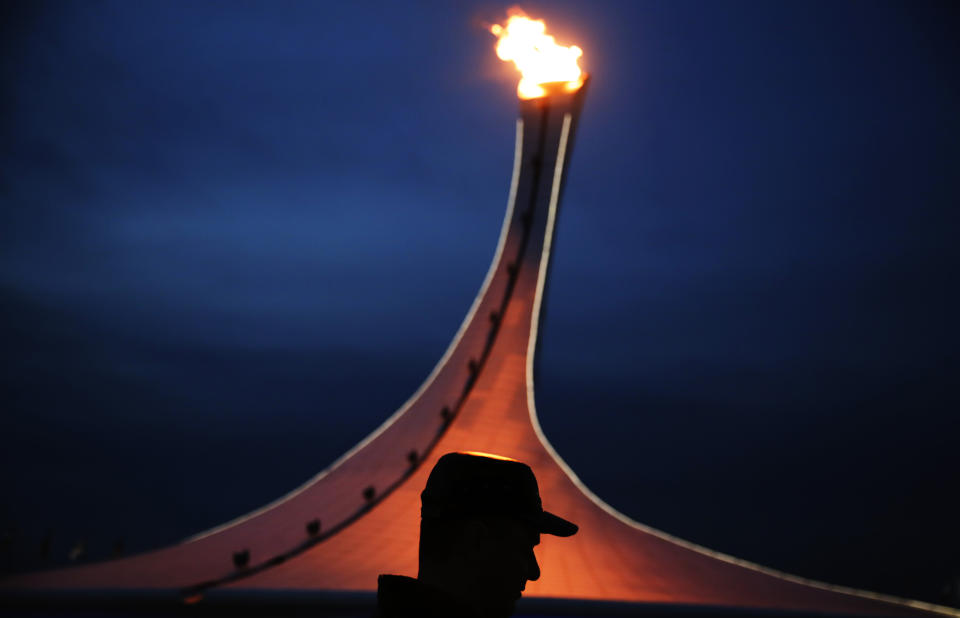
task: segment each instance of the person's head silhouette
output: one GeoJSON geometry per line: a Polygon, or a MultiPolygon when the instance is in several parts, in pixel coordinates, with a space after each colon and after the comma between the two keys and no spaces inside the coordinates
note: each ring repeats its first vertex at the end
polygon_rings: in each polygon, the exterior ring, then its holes
{"type": "Polygon", "coordinates": [[[530,467],[515,460],[487,453],[446,453],[436,464],[421,495],[422,503],[419,554],[419,571],[417,579],[380,575],[378,594],[379,614],[386,617],[475,615],[484,618],[503,618],[510,615],[527,582],[537,580],[541,574],[534,551],[542,533],[569,537],[579,530],[575,524],[543,510],[536,479],[530,467]]]}

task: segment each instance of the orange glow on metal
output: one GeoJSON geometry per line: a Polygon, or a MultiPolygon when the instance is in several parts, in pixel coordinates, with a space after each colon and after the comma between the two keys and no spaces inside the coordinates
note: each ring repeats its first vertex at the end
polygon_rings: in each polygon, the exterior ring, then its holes
{"type": "Polygon", "coordinates": [[[549,89],[547,85],[557,85],[569,93],[578,89],[583,85],[583,72],[577,63],[584,52],[577,46],[564,46],[557,44],[554,37],[547,34],[544,21],[529,18],[518,9],[512,9],[505,25],[494,24],[490,28],[491,33],[498,37],[496,52],[500,59],[513,62],[522,75],[518,87],[518,96],[522,99],[532,99],[546,96],[549,89]]]}

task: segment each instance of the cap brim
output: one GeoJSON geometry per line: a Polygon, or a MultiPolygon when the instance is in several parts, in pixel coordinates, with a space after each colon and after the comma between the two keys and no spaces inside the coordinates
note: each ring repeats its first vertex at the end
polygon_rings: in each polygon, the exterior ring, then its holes
{"type": "Polygon", "coordinates": [[[539,522],[539,532],[543,534],[548,534],[563,537],[569,537],[576,533],[579,529],[577,525],[571,522],[549,512],[543,511],[539,522]]]}

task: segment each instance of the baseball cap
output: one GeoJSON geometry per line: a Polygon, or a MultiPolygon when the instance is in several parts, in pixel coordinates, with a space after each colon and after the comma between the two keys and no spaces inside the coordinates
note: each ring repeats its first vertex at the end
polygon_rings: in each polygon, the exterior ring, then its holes
{"type": "Polygon", "coordinates": [[[536,477],[528,465],[514,459],[486,453],[470,452],[456,452],[443,455],[432,469],[421,497],[423,518],[461,517],[475,515],[503,515],[516,518],[531,524],[539,533],[567,537],[577,533],[577,525],[543,509],[536,477]]]}

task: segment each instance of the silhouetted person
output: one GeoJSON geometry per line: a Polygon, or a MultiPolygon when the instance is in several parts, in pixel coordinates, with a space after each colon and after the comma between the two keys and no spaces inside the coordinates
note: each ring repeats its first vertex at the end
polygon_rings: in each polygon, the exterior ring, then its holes
{"type": "Polygon", "coordinates": [[[530,467],[516,460],[478,453],[447,453],[436,463],[421,495],[422,504],[419,549],[419,570],[417,579],[394,575],[380,575],[378,579],[378,616],[383,618],[442,617],[504,618],[511,615],[527,581],[536,581],[541,574],[534,551],[542,533],[567,537],[579,530],[575,524],[543,510],[536,479],[530,467]]]}

